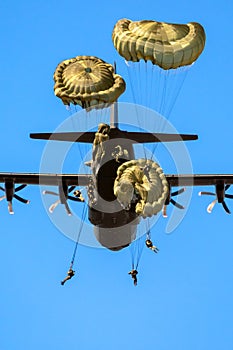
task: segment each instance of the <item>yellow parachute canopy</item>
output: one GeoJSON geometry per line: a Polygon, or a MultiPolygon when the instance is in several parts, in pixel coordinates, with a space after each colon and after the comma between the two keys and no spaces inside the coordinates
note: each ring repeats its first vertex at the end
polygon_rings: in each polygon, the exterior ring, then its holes
{"type": "Polygon", "coordinates": [[[125,209],[129,209],[133,201],[136,202],[135,212],[145,218],[156,214],[161,211],[168,196],[169,188],[167,181],[162,169],[159,164],[149,159],[139,159],[125,162],[118,168],[117,175],[114,185],[114,193],[118,200],[125,209]]]}
{"type": "Polygon", "coordinates": [[[205,33],[203,27],[198,23],[193,22],[186,24],[172,24],[147,20],[138,21],[134,22],[128,19],[121,19],[116,24],[113,30],[112,37],[113,43],[118,53],[128,61],[137,62],[142,59],[146,61],[150,60],[153,64],[157,65],[165,70],[178,68],[178,67],[190,65],[197,59],[204,49],[205,43],[205,33]]]}
{"type": "Polygon", "coordinates": [[[83,108],[91,108],[89,107],[101,108],[116,101],[119,96],[125,91],[125,83],[123,79],[120,75],[114,73],[114,68],[113,66],[98,58],[93,56],[78,56],[74,58],[62,61],[57,67],[54,74],[54,82],[55,80],[54,91],[55,95],[61,99],[65,105],[78,104],[83,108]]]}

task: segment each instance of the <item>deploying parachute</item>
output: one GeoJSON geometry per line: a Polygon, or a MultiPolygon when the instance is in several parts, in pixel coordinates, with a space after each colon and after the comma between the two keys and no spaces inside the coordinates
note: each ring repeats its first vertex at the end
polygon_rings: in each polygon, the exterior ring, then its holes
{"type": "Polygon", "coordinates": [[[193,22],[186,24],[172,24],[150,20],[134,21],[127,19],[120,19],[115,25],[112,34],[112,41],[118,53],[125,59],[132,92],[132,96],[135,104],[143,105],[155,110],[168,118],[178,96],[190,66],[195,62],[204,49],[205,43],[205,33],[203,27],[198,23],[193,22]]]}
{"type": "Polygon", "coordinates": [[[125,91],[125,83],[123,79],[120,75],[114,73],[114,68],[113,66],[98,58],[93,56],[76,56],[78,57],[62,61],[57,67],[54,74],[54,82],[55,80],[54,91],[55,95],[60,98],[65,105],[77,104],[86,109],[91,107],[100,108],[104,107],[116,101],[119,96],[125,91]]]}
{"type": "Polygon", "coordinates": [[[113,30],[112,37],[113,43],[119,54],[129,61],[137,62],[142,59],[146,61],[150,60],[152,63],[157,65],[166,70],[169,69],[173,69],[192,64],[199,56],[204,49],[205,41],[205,33],[203,28],[199,23],[191,22],[186,25],[182,24],[174,24],[145,20],[133,22],[133,21],[126,19],[121,19],[116,24],[113,30]]]}
{"type": "Polygon", "coordinates": [[[169,187],[165,176],[159,164],[149,159],[139,159],[125,162],[118,168],[117,175],[114,185],[114,193],[118,200],[125,209],[129,209],[132,203],[136,203],[135,212],[145,218],[156,214],[161,211],[169,193],[169,187]]]}

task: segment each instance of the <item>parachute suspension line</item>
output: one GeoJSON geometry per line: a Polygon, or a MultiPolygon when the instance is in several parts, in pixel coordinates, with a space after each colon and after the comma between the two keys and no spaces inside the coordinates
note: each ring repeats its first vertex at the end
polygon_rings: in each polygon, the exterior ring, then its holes
{"type": "Polygon", "coordinates": [[[168,71],[169,75],[169,86],[168,93],[166,99],[166,105],[162,115],[166,116],[167,121],[168,120],[172,111],[173,108],[182,88],[188,72],[191,66],[191,65],[188,66],[180,67],[177,69],[171,69],[168,71]]]}
{"type": "Polygon", "coordinates": [[[145,239],[150,239],[151,237],[150,227],[149,218],[147,218],[146,223],[146,236],[147,238],[145,239]]]}
{"type": "MultiPolygon", "coordinates": [[[[150,71],[150,67],[147,66],[151,63],[147,61],[145,63],[145,78],[146,82],[145,91],[145,101],[146,113],[145,118],[144,120],[146,121],[148,117],[149,111],[148,109],[151,107],[151,103],[152,99],[151,100],[152,90],[153,73],[153,69],[151,70],[150,71]],[[149,83],[150,81],[150,85],[149,83]]],[[[144,128],[145,130],[145,127],[144,128]]]]}
{"type": "Polygon", "coordinates": [[[137,259],[135,269],[137,270],[142,254],[144,245],[142,242],[142,237],[141,237],[136,241],[139,241],[137,247],[137,259]]]}
{"type": "MultiPolygon", "coordinates": [[[[190,64],[189,66],[181,67],[177,70],[170,70],[173,72],[166,71],[167,73],[166,77],[168,78],[168,74],[170,75],[169,78],[170,84],[172,82],[173,82],[173,86],[171,85],[169,89],[171,95],[173,92],[173,97],[166,95],[168,96],[162,96],[167,100],[171,101],[170,102],[168,106],[166,115],[166,119],[164,118],[162,123],[160,132],[164,132],[165,127],[166,125],[166,121],[170,121],[169,120],[171,113],[181,91],[188,73],[191,66],[190,64]],[[182,75],[180,74],[181,69],[184,74],[182,75]],[[174,75],[171,77],[172,73],[174,75]],[[173,76],[173,80],[171,78],[172,78],[173,76]]],[[[154,155],[156,150],[159,145],[159,143],[155,143],[153,149],[151,158],[151,160],[154,155]]],[[[162,116],[165,114],[165,108],[162,112],[162,108],[160,112],[162,116]]],[[[166,88],[165,90],[165,95],[166,93],[166,88]]],[[[165,99],[164,101],[165,104],[165,99]]]]}
{"type": "Polygon", "coordinates": [[[71,105],[65,105],[65,107],[70,116],[73,114],[72,110],[70,106],[71,105]]]}
{"type": "Polygon", "coordinates": [[[132,248],[132,245],[135,243],[132,243],[130,247],[131,259],[131,265],[133,271],[134,269],[134,256],[132,248]]]}
{"type": "Polygon", "coordinates": [[[146,61],[144,65],[144,69],[145,81],[145,90],[140,93],[145,94],[145,102],[144,106],[146,107],[146,113],[144,114],[146,114],[145,118],[147,115],[147,107],[149,107],[146,101],[148,94],[148,76],[147,61],[146,61]]]}
{"type": "MultiPolygon", "coordinates": [[[[82,143],[81,146],[81,150],[83,151],[82,156],[82,161],[85,165],[84,159],[87,155],[90,150],[90,144],[88,143],[82,143]]],[[[85,124],[85,130],[89,131],[90,127],[90,122],[91,118],[90,113],[92,113],[92,111],[89,111],[85,109],[85,118],[84,116],[85,124]]],[[[87,159],[85,160],[89,161],[92,159],[87,159]]],[[[88,173],[90,169],[89,168],[88,166],[88,173]]]]}
{"type": "Polygon", "coordinates": [[[82,211],[81,224],[79,228],[76,241],[74,250],[71,261],[70,265],[70,269],[72,269],[74,264],[76,255],[79,242],[81,234],[83,227],[84,221],[86,216],[87,210],[87,205],[84,204],[83,210],[82,211]]]}
{"type": "Polygon", "coordinates": [[[141,89],[140,90],[141,65],[140,61],[138,62],[132,63],[132,61],[128,67],[128,69],[132,71],[135,82],[134,87],[132,84],[132,88],[131,88],[135,94],[134,103],[137,104],[141,105],[142,103],[142,94],[140,93],[141,89]]]}
{"type": "Polygon", "coordinates": [[[157,96],[157,107],[156,109],[159,114],[160,112],[161,106],[160,108],[162,97],[162,92],[164,89],[164,85],[163,70],[159,67],[156,66],[155,68],[157,73],[158,83],[158,87],[156,88],[155,89],[157,96]]]}
{"type": "Polygon", "coordinates": [[[74,264],[77,251],[77,249],[79,241],[83,226],[83,224],[86,214],[87,208],[86,204],[83,208],[82,215],[82,219],[80,227],[78,233],[76,241],[74,250],[70,264],[69,269],[67,273],[67,276],[61,281],[61,285],[63,285],[75,275],[75,271],[73,270],[73,266],[74,264]]]}
{"type": "MultiPolygon", "coordinates": [[[[101,123],[108,123],[108,117],[107,119],[109,112],[109,105],[106,101],[106,103],[99,101],[99,103],[98,103],[91,108],[87,108],[86,110],[88,115],[87,114],[87,118],[89,118],[91,113],[93,114],[94,112],[95,124],[97,126],[101,123]],[[97,107],[98,105],[99,107],[99,108],[97,107]],[[96,105],[96,109],[95,107],[96,105]]],[[[98,94],[98,90],[96,85],[92,83],[92,87],[97,96],[98,94]]]]}
{"type": "Polygon", "coordinates": [[[131,257],[132,270],[137,270],[142,255],[144,244],[142,242],[142,237],[141,237],[132,242],[130,247],[131,257]]]}
{"type": "MultiPolygon", "coordinates": [[[[140,126],[140,120],[137,107],[136,104],[136,99],[133,87],[131,74],[130,69],[130,67],[127,61],[125,59],[125,61],[127,68],[129,78],[130,86],[133,98],[133,100],[135,107],[136,114],[138,126],[140,126]]],[[[142,144],[144,154],[145,160],[146,158],[146,153],[145,146],[146,145],[142,144]]]]}
{"type": "MultiPolygon", "coordinates": [[[[82,164],[84,161],[84,153],[86,153],[86,144],[82,144],[79,142],[77,142],[78,146],[79,153],[81,160],[82,164]]],[[[87,113],[86,110],[85,113],[87,113]]]]}
{"type": "MultiPolygon", "coordinates": [[[[159,114],[163,117],[163,119],[160,126],[159,124],[159,130],[162,134],[164,131],[164,129],[166,125],[166,120],[167,122],[168,118],[165,119],[164,115],[168,98],[168,79],[171,72],[168,70],[164,71],[164,70],[160,68],[156,68],[158,69],[158,81],[159,79],[158,89],[154,89],[161,91],[161,96],[159,96],[158,100],[160,100],[160,102],[158,110],[159,114]]],[[[151,158],[151,161],[157,149],[159,143],[155,143],[153,146],[151,158]]]]}
{"type": "MultiPolygon", "coordinates": [[[[70,118],[71,120],[72,128],[74,132],[78,130],[76,130],[75,121],[74,112],[77,113],[77,105],[74,105],[74,109],[73,111],[70,105],[66,105],[66,108],[69,113],[70,118]]],[[[79,142],[78,144],[78,148],[80,156],[83,162],[83,156],[81,150],[79,142]]]]}
{"type": "MultiPolygon", "coordinates": [[[[151,85],[150,89],[151,95],[151,108],[161,115],[163,114],[164,108],[166,104],[166,100],[168,84],[168,71],[165,71],[161,68],[153,64],[152,63],[151,76],[151,85]]],[[[162,127],[162,123],[159,117],[160,121],[158,125],[158,119],[156,117],[155,121],[157,124],[152,126],[152,130],[156,130],[157,132],[161,132],[162,127]]],[[[151,161],[153,157],[158,144],[154,144],[152,150],[153,148],[151,159],[150,157],[151,161]]]]}
{"type": "Polygon", "coordinates": [[[152,90],[153,92],[153,83],[155,79],[154,77],[154,73],[156,73],[155,71],[155,67],[156,66],[152,65],[151,72],[150,83],[150,87],[148,83],[147,102],[148,107],[152,107],[153,105],[152,96],[153,98],[152,90]]]}
{"type": "MultiPolygon", "coordinates": [[[[146,103],[146,99],[144,103],[143,98],[144,94],[145,95],[147,99],[148,93],[148,75],[147,62],[143,62],[141,59],[138,64],[139,64],[139,68],[138,85],[138,90],[140,98],[140,105],[145,107],[142,112],[145,111],[145,115],[144,118],[138,118],[138,123],[139,127],[145,130],[146,127],[145,122],[147,117],[148,111],[148,106],[146,103]],[[144,71],[144,74],[146,78],[146,83],[145,88],[142,84],[143,73],[143,69],[144,68],[145,73],[144,71]],[[143,66],[143,68],[141,67],[141,65],[143,66]],[[144,124],[143,122],[144,120],[144,124]]],[[[145,144],[143,143],[142,143],[144,158],[147,159],[145,144]]]]}
{"type": "MultiPolygon", "coordinates": [[[[72,128],[74,132],[77,131],[75,126],[75,122],[74,111],[75,109],[75,114],[77,111],[77,105],[74,105],[74,110],[73,111],[70,105],[66,105],[66,109],[69,113],[69,115],[71,120],[72,128]]],[[[83,163],[83,161],[84,157],[82,152],[80,143],[78,141],[78,149],[80,157],[83,163]]]]}
{"type": "Polygon", "coordinates": [[[127,68],[129,79],[131,91],[133,99],[134,105],[135,103],[135,107],[137,118],[137,120],[139,120],[138,111],[136,105],[136,99],[134,91],[132,82],[132,78],[131,74],[130,67],[127,61],[125,59],[125,61],[127,68]]]}
{"type": "Polygon", "coordinates": [[[141,93],[142,89],[142,82],[143,68],[141,65],[141,60],[137,62],[130,62],[130,65],[128,65],[128,68],[132,74],[130,77],[130,79],[134,82],[131,86],[132,93],[134,94],[134,103],[139,105],[143,105],[143,100],[142,102],[143,94],[141,93]],[[133,76],[133,80],[132,80],[132,76],[133,76]]]}
{"type": "Polygon", "coordinates": [[[163,85],[162,90],[162,94],[160,103],[159,110],[158,112],[162,115],[163,115],[166,102],[167,86],[167,74],[168,74],[166,70],[164,73],[161,74],[164,74],[163,85]]]}
{"type": "MultiPolygon", "coordinates": [[[[183,68],[184,72],[181,82],[180,82],[179,86],[177,80],[176,78],[176,84],[177,85],[176,88],[172,89],[175,91],[175,94],[169,107],[167,114],[167,118],[168,120],[170,116],[175,104],[182,89],[184,83],[189,71],[189,68],[192,66],[187,66],[183,68]]],[[[179,73],[179,72],[176,71],[176,77],[178,77],[179,73]]]]}

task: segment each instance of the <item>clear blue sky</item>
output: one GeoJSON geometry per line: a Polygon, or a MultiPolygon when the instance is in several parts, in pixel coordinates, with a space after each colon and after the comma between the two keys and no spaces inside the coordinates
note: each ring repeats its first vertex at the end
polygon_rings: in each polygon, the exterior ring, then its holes
{"type": "MultiPolygon", "coordinates": [[[[229,350],[233,348],[233,304],[232,251],[233,245],[232,216],[225,214],[221,206],[216,206],[211,216],[205,211],[210,198],[199,198],[195,189],[187,214],[177,229],[171,235],[165,234],[166,225],[162,219],[153,229],[153,237],[160,250],[158,256],[144,250],[140,266],[139,285],[135,289],[127,273],[130,267],[130,254],[128,250],[116,253],[84,246],[79,246],[76,266],[77,276],[62,288],[59,282],[65,275],[75,244],[59,232],[52,224],[42,204],[39,188],[31,187],[21,193],[31,200],[30,207],[15,203],[15,216],[8,215],[6,202],[0,202],[1,232],[0,257],[1,293],[0,346],[2,350],[47,349],[51,350],[76,349],[88,350],[103,349],[128,349],[189,350],[220,349],[229,350]]],[[[109,62],[120,60],[111,42],[111,31],[116,21],[121,18],[129,18],[134,20],[151,19],[176,23],[199,22],[205,27],[207,38],[205,51],[190,71],[171,115],[170,120],[179,132],[198,133],[199,141],[187,145],[192,159],[193,168],[196,173],[232,173],[233,169],[232,70],[232,21],[233,5],[230,0],[216,1],[160,1],[120,1],[116,2],[98,1],[81,2],[75,1],[12,1],[0,4],[1,62],[1,154],[0,171],[38,172],[45,142],[29,140],[29,132],[51,132],[68,116],[63,104],[53,95],[53,73],[56,66],[61,60],[78,55],[95,55],[109,62]]],[[[120,101],[131,102],[130,95],[127,91],[120,101]]],[[[233,212],[233,200],[229,205],[233,212]]],[[[128,84],[128,77],[123,75],[128,84]]]]}

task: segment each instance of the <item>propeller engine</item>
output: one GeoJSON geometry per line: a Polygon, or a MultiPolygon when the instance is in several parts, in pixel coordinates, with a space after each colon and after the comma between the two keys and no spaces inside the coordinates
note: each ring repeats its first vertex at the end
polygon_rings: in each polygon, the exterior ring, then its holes
{"type": "Polygon", "coordinates": [[[19,186],[15,188],[14,183],[13,181],[6,181],[5,184],[5,188],[4,188],[0,186],[0,190],[6,193],[4,195],[0,197],[0,201],[4,199],[6,199],[8,203],[8,210],[10,214],[14,214],[12,203],[13,198],[14,198],[22,203],[27,204],[29,204],[30,201],[21,197],[15,193],[18,192],[25,188],[28,185],[24,184],[20,185],[19,186]]]}
{"type": "Polygon", "coordinates": [[[184,209],[184,206],[183,206],[173,199],[172,197],[174,197],[183,193],[186,189],[187,188],[182,188],[176,191],[172,192],[171,193],[171,188],[170,188],[168,197],[167,198],[164,205],[163,210],[163,217],[167,217],[167,207],[170,203],[176,207],[176,208],[180,209],[184,209]]]}
{"type": "Polygon", "coordinates": [[[226,185],[223,183],[219,184],[218,183],[215,187],[216,190],[214,194],[214,192],[209,192],[205,191],[199,192],[199,195],[206,195],[215,196],[216,198],[208,205],[207,210],[208,213],[211,213],[216,203],[221,203],[226,213],[231,214],[231,213],[225,201],[225,198],[232,199],[233,199],[233,195],[225,193],[230,187],[230,185],[226,185]]]}
{"type": "Polygon", "coordinates": [[[59,205],[57,204],[63,204],[65,207],[67,213],[70,217],[72,214],[72,213],[67,202],[69,200],[75,201],[78,202],[83,202],[85,201],[81,193],[81,191],[77,190],[75,191],[73,190],[77,187],[75,186],[70,186],[68,189],[68,186],[64,184],[58,186],[59,191],[58,193],[53,191],[49,191],[47,190],[43,191],[43,195],[48,194],[52,195],[57,196],[60,198],[49,207],[49,212],[52,213],[53,213],[54,209],[59,205]],[[73,193],[74,197],[69,194],[73,191],[74,191],[73,193]]]}

